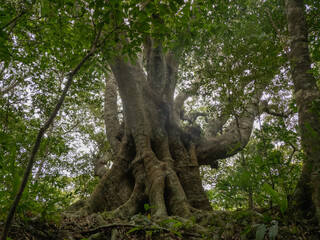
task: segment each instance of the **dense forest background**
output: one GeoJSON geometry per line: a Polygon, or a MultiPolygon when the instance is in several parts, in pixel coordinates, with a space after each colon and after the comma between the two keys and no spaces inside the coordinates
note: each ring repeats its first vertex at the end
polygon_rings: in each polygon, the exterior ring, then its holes
{"type": "MultiPolygon", "coordinates": [[[[296,67],[292,53],[292,35],[288,28],[288,0],[263,0],[167,1],[153,0],[149,1],[121,0],[110,1],[60,0],[5,0],[0,2],[0,207],[0,230],[4,229],[8,214],[25,176],[29,177],[16,208],[9,239],[57,239],[62,236],[67,239],[160,239],[164,236],[171,239],[318,239],[317,206],[315,216],[294,219],[291,213],[297,210],[293,200],[303,165],[309,153],[300,139],[316,139],[312,157],[319,153],[319,137],[316,130],[305,136],[300,122],[302,113],[298,110],[296,84],[292,72],[296,67]],[[127,223],[117,222],[104,211],[109,227],[87,225],[84,231],[71,226],[70,215],[62,215],[70,205],[88,198],[96,187],[101,177],[101,166],[111,169],[117,155],[107,131],[116,126],[107,126],[106,99],[114,79],[111,64],[119,55],[124,56],[126,62],[142,61],[147,58],[145,54],[146,42],[149,38],[154,40],[154,48],[161,44],[163,54],[178,49],[180,56],[175,95],[184,94],[184,104],[180,114],[180,128],[191,131],[202,130],[201,137],[222,136],[233,123],[240,129],[243,116],[248,113],[254,97],[258,94],[258,109],[254,117],[253,128],[247,142],[241,130],[233,132],[240,135],[239,142],[231,147],[225,155],[218,160],[200,167],[202,184],[214,212],[205,221],[199,217],[184,219],[171,217],[164,225],[151,226],[153,204],[146,202],[136,218],[142,219],[127,223]],[[194,232],[193,227],[203,230],[202,235],[194,232]],[[30,175],[24,173],[27,169],[31,170],[30,175]]],[[[307,72],[318,86],[320,77],[320,2],[316,0],[292,1],[302,3],[308,29],[308,44],[311,67],[307,72]]],[[[116,96],[116,111],[120,124],[124,125],[125,110],[121,98],[116,96]]],[[[319,122],[319,108],[317,99],[308,103],[316,116],[319,122]]],[[[96,221],[96,215],[90,215],[92,223],[96,221]]],[[[78,225],[85,226],[82,217],[78,225]]],[[[312,158],[319,165],[320,159],[312,158]]]]}

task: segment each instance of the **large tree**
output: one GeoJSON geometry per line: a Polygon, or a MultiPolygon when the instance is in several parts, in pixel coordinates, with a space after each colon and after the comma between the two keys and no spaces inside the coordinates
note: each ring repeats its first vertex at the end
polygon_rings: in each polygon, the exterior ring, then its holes
{"type": "MultiPolygon", "coordinates": [[[[211,207],[202,185],[199,168],[203,165],[217,166],[217,160],[233,156],[246,146],[249,140],[255,118],[260,113],[259,108],[260,98],[267,84],[279,69],[278,63],[263,64],[255,69],[250,69],[250,65],[255,65],[257,61],[271,57],[258,46],[261,56],[254,58],[250,57],[250,50],[258,47],[256,43],[246,50],[238,46],[242,53],[232,53],[235,42],[241,39],[244,43],[246,38],[243,33],[234,36],[230,29],[225,33],[230,35],[231,43],[218,43],[219,39],[210,38],[205,30],[200,30],[208,44],[200,41],[199,48],[205,49],[207,57],[213,51],[219,51],[223,58],[227,74],[223,83],[238,85],[224,88],[227,101],[214,119],[209,119],[205,134],[200,126],[194,125],[194,120],[205,113],[195,113],[191,116],[184,116],[183,106],[193,89],[177,92],[176,88],[179,81],[179,67],[187,61],[181,61],[186,56],[190,58],[187,51],[191,43],[186,43],[181,32],[175,32],[175,43],[168,44],[164,38],[158,38],[156,34],[142,36],[142,53],[133,59],[129,54],[126,46],[130,43],[130,35],[123,31],[118,37],[124,39],[115,46],[119,53],[105,64],[111,71],[106,81],[105,105],[104,115],[107,138],[116,156],[110,169],[106,170],[102,164],[97,164],[96,171],[102,178],[88,200],[77,202],[72,209],[82,214],[87,214],[105,209],[113,211],[114,216],[129,217],[141,211],[145,203],[155,207],[151,209],[152,215],[162,217],[173,215],[185,217],[198,210],[210,210],[211,207]],[[240,105],[239,109],[235,106],[238,92],[248,92],[245,103],[240,105]],[[123,107],[123,122],[119,123],[117,93],[119,93],[123,107]],[[193,125],[183,127],[181,120],[189,119],[193,125]],[[247,55],[247,60],[242,59],[241,54],[247,55]],[[254,91],[247,90],[250,83],[254,91]],[[232,71],[238,73],[231,77],[232,71]],[[231,51],[227,57],[226,51],[231,51]]],[[[154,30],[163,31],[159,26],[170,26],[171,21],[161,14],[163,8],[169,9],[169,3],[160,3],[156,5],[146,3],[140,7],[148,16],[143,19],[150,22],[150,30],[155,34],[154,30]]],[[[198,3],[181,3],[181,10],[170,17],[183,17],[187,9],[191,14],[189,25],[196,24],[198,14],[209,22],[205,27],[212,26],[210,22],[215,20],[215,16],[207,5],[203,11],[203,5],[198,3]]],[[[239,23],[227,17],[215,26],[231,25],[239,23]]],[[[241,6],[223,6],[221,2],[222,12],[235,11],[241,6]]],[[[174,32],[179,27],[193,35],[192,26],[185,28],[173,24],[174,32]]],[[[269,40],[265,46],[269,52],[274,44],[269,40]]],[[[209,67],[202,71],[204,75],[214,72],[209,67]]],[[[255,19],[248,17],[248,21],[243,26],[251,25],[255,19]]],[[[259,36],[254,32],[251,36],[264,38],[260,28],[259,36]]],[[[246,14],[245,6],[240,14],[246,14]]]]}

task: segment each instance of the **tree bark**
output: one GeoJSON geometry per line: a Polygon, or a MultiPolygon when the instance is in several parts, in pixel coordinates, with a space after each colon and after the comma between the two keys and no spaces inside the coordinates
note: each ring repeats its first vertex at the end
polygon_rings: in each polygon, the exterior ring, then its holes
{"type": "Polygon", "coordinates": [[[121,128],[118,117],[117,93],[117,85],[115,81],[114,77],[111,72],[109,77],[105,79],[106,86],[105,93],[104,117],[106,129],[107,138],[112,148],[115,152],[116,154],[119,150],[121,137],[121,128]]]}
{"type": "Polygon", "coordinates": [[[298,217],[309,218],[314,218],[319,224],[320,220],[320,136],[319,105],[320,93],[314,77],[310,72],[311,68],[311,63],[308,46],[308,38],[307,27],[304,10],[304,4],[303,0],[285,0],[285,7],[287,18],[288,29],[290,37],[290,45],[291,51],[290,56],[295,95],[297,102],[299,118],[299,125],[301,133],[301,142],[305,158],[301,175],[296,188],[292,203],[298,210],[298,217]]]}

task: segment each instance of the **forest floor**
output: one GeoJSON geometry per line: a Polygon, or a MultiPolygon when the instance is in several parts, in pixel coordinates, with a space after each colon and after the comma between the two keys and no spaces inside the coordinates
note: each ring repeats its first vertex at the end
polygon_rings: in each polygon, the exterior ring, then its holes
{"type": "MultiPolygon", "coordinates": [[[[164,239],[169,240],[190,239],[212,239],[216,240],[225,239],[237,239],[241,240],[250,239],[264,240],[262,239],[293,240],[316,240],[320,239],[320,229],[316,226],[304,221],[299,223],[293,222],[288,219],[281,217],[281,213],[270,214],[251,211],[238,210],[233,212],[229,211],[216,211],[205,216],[200,222],[194,218],[188,220],[175,217],[170,217],[164,220],[154,220],[147,214],[139,214],[126,221],[113,218],[106,213],[96,214],[88,216],[79,216],[67,217],[61,214],[60,220],[50,221],[37,216],[30,216],[22,218],[16,218],[11,227],[9,237],[14,240],[27,239],[34,240],[38,239],[53,240],[59,239],[76,240],[107,239],[115,240],[118,239],[164,239]]],[[[2,232],[4,222],[0,222],[0,232],[2,232]]]]}

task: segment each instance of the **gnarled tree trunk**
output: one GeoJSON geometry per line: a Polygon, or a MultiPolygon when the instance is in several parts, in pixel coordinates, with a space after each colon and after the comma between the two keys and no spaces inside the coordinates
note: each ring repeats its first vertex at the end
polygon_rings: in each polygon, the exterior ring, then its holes
{"type": "Polygon", "coordinates": [[[112,72],[114,77],[107,81],[105,110],[106,132],[111,145],[117,156],[110,170],[106,171],[93,193],[82,205],[78,205],[76,209],[86,214],[107,209],[119,217],[130,217],[142,211],[145,202],[154,207],[150,213],[154,216],[164,217],[168,215],[176,215],[187,218],[195,209],[208,210],[212,209],[203,188],[199,171],[199,165],[213,165],[217,160],[233,155],[245,146],[249,139],[254,119],[258,112],[258,98],[254,98],[245,115],[241,117],[229,125],[224,134],[205,139],[201,133],[201,129],[190,127],[186,129],[180,128],[180,112],[187,93],[181,93],[174,99],[177,76],[179,57],[178,53],[170,52],[164,55],[161,44],[153,48],[153,40],[149,40],[145,47],[145,71],[139,61],[126,61],[123,56],[118,56],[111,65],[112,72]],[[123,103],[123,127],[120,126],[117,114],[116,100],[117,96],[116,85],[123,103]]]}

